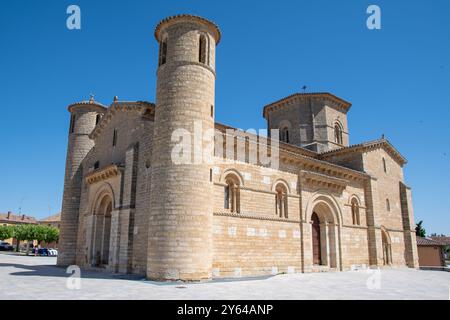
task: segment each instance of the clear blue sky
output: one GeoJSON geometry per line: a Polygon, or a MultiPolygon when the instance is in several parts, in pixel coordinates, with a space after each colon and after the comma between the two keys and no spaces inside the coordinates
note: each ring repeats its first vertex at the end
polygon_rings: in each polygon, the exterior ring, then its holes
{"type": "Polygon", "coordinates": [[[155,25],[166,16],[181,13],[197,14],[212,19],[221,27],[223,37],[217,51],[216,120],[240,128],[265,128],[265,123],[261,114],[263,105],[298,91],[305,84],[309,91],[329,91],[353,103],[349,116],[351,144],[378,138],[384,133],[409,161],[405,169],[406,182],[412,187],[416,220],[423,220],[428,233],[450,233],[449,117],[450,65],[450,0],[391,1],[372,0],[336,1],[332,0],[288,1],[181,0],[159,1],[108,1],[62,0],[46,1],[2,0],[0,11],[0,168],[0,212],[13,211],[41,217],[60,211],[62,195],[69,115],[66,106],[73,102],[87,99],[92,92],[98,101],[109,105],[116,94],[122,100],[143,100],[154,101],[157,48],[153,35],[155,25]],[[380,5],[382,12],[382,30],[372,32],[366,28],[366,8],[371,4],[380,5]],[[66,9],[72,3],[81,7],[82,30],[72,32],[66,28],[66,9]]]}

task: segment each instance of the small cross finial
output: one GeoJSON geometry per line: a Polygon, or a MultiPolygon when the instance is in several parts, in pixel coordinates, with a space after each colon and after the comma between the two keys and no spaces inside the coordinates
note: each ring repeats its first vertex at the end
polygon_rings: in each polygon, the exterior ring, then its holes
{"type": "Polygon", "coordinates": [[[385,139],[385,134],[382,134],[381,139],[385,139]]]}
{"type": "Polygon", "coordinates": [[[303,92],[305,93],[305,92],[307,88],[306,84],[305,86],[304,84],[302,87],[303,92]]]}

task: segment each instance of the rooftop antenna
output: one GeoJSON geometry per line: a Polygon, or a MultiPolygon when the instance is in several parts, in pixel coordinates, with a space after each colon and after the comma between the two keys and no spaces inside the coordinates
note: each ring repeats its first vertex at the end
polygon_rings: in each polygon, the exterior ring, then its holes
{"type": "Polygon", "coordinates": [[[18,209],[19,212],[19,216],[21,213],[22,205],[25,198],[26,197],[22,197],[20,201],[19,207],[19,211],[18,209]]]}

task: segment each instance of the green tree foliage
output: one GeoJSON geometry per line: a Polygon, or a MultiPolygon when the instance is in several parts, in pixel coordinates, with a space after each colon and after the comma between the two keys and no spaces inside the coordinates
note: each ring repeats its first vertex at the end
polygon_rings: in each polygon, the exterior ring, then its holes
{"type": "Polygon", "coordinates": [[[56,228],[49,226],[43,225],[40,225],[36,226],[36,240],[39,242],[43,241],[43,242],[47,243],[47,244],[58,240],[59,236],[59,230],[56,228]]]}
{"type": "MultiPolygon", "coordinates": [[[[14,226],[13,231],[13,237],[17,239],[19,244],[20,241],[31,241],[35,240],[36,236],[36,225],[26,224],[22,224],[24,225],[18,225],[14,226]]],[[[29,252],[29,244],[27,244],[27,249],[26,253],[28,256],[29,252]]]]}
{"type": "MultiPolygon", "coordinates": [[[[34,225],[30,224],[28,225],[17,225],[13,227],[13,237],[20,241],[35,241],[49,243],[58,240],[59,236],[59,230],[56,228],[44,225],[34,225]]],[[[29,247],[27,244],[27,255],[29,252],[29,247]]]]}
{"type": "Polygon", "coordinates": [[[34,236],[35,236],[34,240],[37,240],[38,244],[39,243],[43,241],[46,241],[47,226],[41,225],[35,225],[34,236]]]}
{"type": "Polygon", "coordinates": [[[43,240],[47,243],[50,243],[59,239],[59,229],[52,227],[46,226],[45,239],[43,240]]]}
{"type": "Polygon", "coordinates": [[[0,240],[5,240],[11,238],[13,234],[13,231],[11,226],[6,226],[0,225],[0,240]]]}
{"type": "MultiPolygon", "coordinates": [[[[57,228],[45,225],[21,224],[22,225],[4,226],[0,226],[0,240],[6,239],[13,238],[17,239],[17,252],[18,250],[20,241],[35,241],[49,243],[59,240],[59,231],[57,228]]],[[[27,255],[29,252],[29,247],[27,244],[27,255]]]]}
{"type": "Polygon", "coordinates": [[[422,237],[426,237],[426,231],[422,225],[423,223],[423,221],[419,221],[416,225],[416,229],[415,227],[416,232],[416,236],[422,237]]]}

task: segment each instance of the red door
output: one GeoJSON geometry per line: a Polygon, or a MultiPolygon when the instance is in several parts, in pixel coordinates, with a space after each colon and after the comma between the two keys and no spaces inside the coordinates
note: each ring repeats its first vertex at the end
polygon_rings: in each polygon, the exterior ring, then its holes
{"type": "Polygon", "coordinates": [[[311,218],[312,222],[312,235],[313,255],[313,264],[316,265],[321,265],[321,253],[320,232],[320,222],[317,214],[313,213],[311,218]]]}

